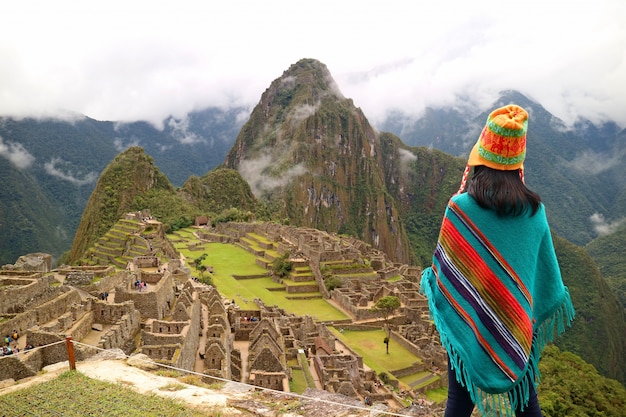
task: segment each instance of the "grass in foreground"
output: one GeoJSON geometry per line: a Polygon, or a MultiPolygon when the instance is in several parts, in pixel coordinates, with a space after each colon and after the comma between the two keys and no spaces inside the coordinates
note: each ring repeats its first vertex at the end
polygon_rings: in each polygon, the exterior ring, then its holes
{"type": "Polygon", "coordinates": [[[14,392],[0,396],[0,416],[20,416],[25,415],[79,417],[90,416],[109,416],[132,417],[167,416],[184,417],[219,416],[219,412],[208,414],[183,405],[175,401],[155,395],[147,396],[138,393],[124,386],[91,379],[76,371],[66,371],[56,379],[14,392]]]}

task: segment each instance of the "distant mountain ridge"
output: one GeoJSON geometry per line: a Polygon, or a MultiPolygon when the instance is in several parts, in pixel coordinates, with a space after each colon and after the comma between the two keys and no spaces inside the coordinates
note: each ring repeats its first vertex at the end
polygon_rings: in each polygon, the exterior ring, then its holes
{"type": "Polygon", "coordinates": [[[155,162],[173,184],[180,187],[191,175],[203,175],[223,162],[224,156],[234,141],[247,113],[241,108],[224,111],[216,107],[192,113],[181,119],[170,117],[164,121],[162,131],[145,122],[125,123],[99,121],[78,115],[71,121],[48,119],[17,119],[0,117],[0,206],[0,264],[12,263],[22,254],[41,250],[58,257],[70,248],[82,214],[99,177],[107,165],[122,151],[133,146],[141,146],[153,157],[155,162]]]}
{"type": "MultiPolygon", "coordinates": [[[[182,118],[169,118],[163,121],[163,131],[143,122],[129,123],[101,122],[78,115],[73,121],[0,118],[0,186],[0,245],[0,264],[9,263],[36,247],[58,256],[69,248],[81,215],[98,177],[107,164],[121,151],[131,146],[142,146],[175,187],[180,186],[192,175],[200,176],[223,163],[249,113],[244,109],[222,110],[214,108],[192,113],[182,118]],[[29,236],[29,230],[39,230],[38,237],[29,236]]],[[[562,123],[537,103],[516,92],[508,91],[492,107],[505,102],[515,102],[527,107],[531,113],[529,133],[529,155],[526,163],[528,184],[541,194],[546,204],[551,225],[558,234],[579,245],[585,245],[597,236],[597,230],[626,218],[626,130],[620,130],[613,122],[597,126],[587,121],[580,121],[573,130],[566,130],[562,123]]],[[[486,119],[487,113],[478,114],[450,108],[446,109],[428,109],[423,117],[416,121],[410,121],[398,114],[391,116],[378,128],[401,137],[405,147],[424,146],[438,149],[464,160],[486,119]]]]}
{"type": "MultiPolygon", "coordinates": [[[[557,234],[579,245],[585,245],[598,236],[598,219],[608,223],[626,219],[626,129],[621,129],[614,123],[606,123],[598,127],[587,121],[580,121],[571,130],[538,103],[515,91],[504,91],[491,109],[514,102],[528,110],[530,115],[527,139],[526,176],[528,185],[540,194],[546,206],[551,226],[557,234]]],[[[381,129],[399,134],[407,145],[432,147],[463,158],[467,157],[488,117],[488,112],[476,114],[449,108],[437,109],[428,108],[423,117],[415,121],[405,119],[397,115],[382,123],[381,129]]]]}

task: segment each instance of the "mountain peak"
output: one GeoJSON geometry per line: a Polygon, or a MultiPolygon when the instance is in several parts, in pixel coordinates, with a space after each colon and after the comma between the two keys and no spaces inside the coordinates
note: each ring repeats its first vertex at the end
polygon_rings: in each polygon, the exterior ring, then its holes
{"type": "Polygon", "coordinates": [[[378,135],[358,108],[341,94],[326,66],[315,59],[302,59],[291,66],[265,90],[247,122],[243,127],[225,161],[225,167],[237,169],[248,182],[255,196],[277,208],[277,213],[301,226],[312,227],[327,231],[350,234],[386,252],[395,260],[404,261],[408,259],[406,234],[398,218],[398,212],[384,190],[384,181],[382,147],[378,135]]]}
{"type": "Polygon", "coordinates": [[[175,190],[167,178],[154,164],[153,158],[145,153],[142,147],[133,146],[118,154],[108,165],[102,173],[90,197],[80,222],[68,259],[70,263],[76,262],[91,245],[101,236],[125,213],[131,210],[135,197],[154,189],[161,189],[173,194],[175,190]]]}
{"type": "Polygon", "coordinates": [[[276,89],[277,90],[286,89],[292,91],[291,98],[294,99],[305,96],[318,100],[330,94],[334,95],[340,99],[344,98],[326,65],[316,59],[304,58],[293,64],[283,73],[281,77],[275,80],[268,90],[276,89]]]}

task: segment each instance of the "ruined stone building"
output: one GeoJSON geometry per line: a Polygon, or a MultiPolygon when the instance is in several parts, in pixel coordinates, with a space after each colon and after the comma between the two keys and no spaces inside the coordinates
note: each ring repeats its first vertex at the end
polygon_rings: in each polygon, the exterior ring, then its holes
{"type": "MultiPolygon", "coordinates": [[[[76,341],[83,341],[94,329],[98,329],[99,337],[88,344],[102,349],[119,348],[129,352],[134,349],[134,338],[140,327],[140,315],[131,302],[125,303],[107,303],[99,300],[85,291],[68,285],[60,284],[55,275],[38,272],[8,270],[2,269],[0,273],[0,313],[5,319],[0,324],[0,334],[11,334],[15,330],[33,346],[43,346],[64,341],[67,336],[76,341]]],[[[65,344],[57,344],[48,348],[22,352],[19,356],[7,357],[0,361],[0,379],[19,379],[35,375],[45,366],[65,360],[67,356],[65,344]]],[[[96,350],[82,345],[76,345],[76,357],[80,360],[94,354],[96,350]]],[[[95,287],[90,283],[87,287],[95,287]]]]}
{"type": "MultiPolygon", "coordinates": [[[[126,219],[139,231],[125,231],[132,246],[122,244],[121,232],[108,237],[109,249],[101,244],[99,260],[115,243],[126,256],[134,254],[122,267],[104,262],[50,271],[45,257],[35,253],[33,259],[20,261],[29,271],[13,266],[0,270],[0,314],[8,319],[0,322],[0,333],[19,329],[33,344],[42,345],[64,340],[65,336],[105,349],[119,347],[127,353],[141,352],[157,362],[181,369],[193,370],[200,365],[205,375],[239,381],[277,390],[288,390],[293,364],[314,369],[321,389],[361,399],[368,397],[381,401],[389,400],[389,391],[381,390],[375,371],[365,370],[362,358],[350,349],[336,350],[336,339],[324,323],[315,322],[311,316],[296,316],[255,299],[258,309],[244,310],[223,298],[216,288],[195,282],[180,256],[161,235],[160,224],[145,213],[138,213],[126,219]],[[135,285],[138,281],[148,284],[140,289],[135,285]]],[[[329,298],[351,317],[350,322],[366,322],[373,326],[380,325],[380,316],[371,308],[382,296],[395,295],[401,300],[401,307],[392,319],[392,337],[425,360],[412,370],[396,370],[398,376],[410,371],[444,368],[446,359],[433,325],[428,319],[427,302],[418,289],[419,268],[391,263],[384,254],[357,240],[310,229],[265,223],[226,223],[215,229],[198,228],[197,235],[205,240],[236,244],[255,254],[257,263],[271,274],[272,260],[265,252],[289,253],[289,260],[301,270],[310,272],[288,277],[299,285],[285,286],[285,292],[296,299],[300,293],[319,289],[320,297],[329,298]],[[341,285],[328,291],[324,280],[335,278],[341,285]]],[[[25,354],[20,361],[1,361],[0,378],[18,379],[38,371],[44,365],[66,359],[65,346],[60,346],[25,354]]],[[[95,352],[78,344],[78,357],[83,358],[95,352]]]]}
{"type": "Polygon", "coordinates": [[[205,372],[208,375],[215,376],[226,379],[241,380],[241,362],[235,358],[233,367],[233,337],[227,311],[220,295],[215,288],[211,288],[210,290],[202,295],[202,302],[207,306],[206,341],[203,349],[205,372]]]}
{"type": "Polygon", "coordinates": [[[282,391],[288,387],[289,371],[286,363],[284,339],[270,318],[263,318],[257,324],[250,334],[250,341],[248,361],[249,375],[248,379],[251,384],[282,391]]]}
{"type": "Polygon", "coordinates": [[[166,320],[152,318],[146,319],[141,335],[141,352],[157,362],[178,368],[190,370],[194,369],[196,353],[198,348],[198,344],[201,325],[201,304],[198,292],[192,285],[186,285],[176,299],[173,307],[166,315],[166,320]]]}

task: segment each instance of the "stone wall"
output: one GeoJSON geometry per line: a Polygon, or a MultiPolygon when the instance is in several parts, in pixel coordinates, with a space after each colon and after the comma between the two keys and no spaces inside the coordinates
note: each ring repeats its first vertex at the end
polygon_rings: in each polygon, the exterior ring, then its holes
{"type": "Polygon", "coordinates": [[[146,291],[140,292],[134,288],[134,285],[128,282],[124,285],[117,286],[115,290],[115,302],[119,303],[127,301],[133,301],[136,309],[141,312],[142,317],[146,318],[163,319],[169,312],[173,304],[174,298],[174,292],[172,275],[169,272],[164,274],[162,279],[157,283],[153,285],[146,291]]]}
{"type": "Polygon", "coordinates": [[[140,257],[135,257],[133,262],[137,268],[155,268],[159,267],[160,263],[159,258],[155,256],[138,256],[140,257]]]}
{"type": "Polygon", "coordinates": [[[66,333],[67,336],[71,336],[74,341],[80,341],[84,339],[90,332],[94,323],[94,315],[93,311],[89,311],[77,320],[72,326],[66,333]]]}
{"type": "Polygon", "coordinates": [[[128,271],[121,271],[115,274],[105,275],[99,278],[96,274],[96,280],[90,285],[80,288],[88,292],[95,297],[98,297],[99,294],[105,292],[114,292],[115,287],[119,285],[128,279],[128,271]]]}
{"type": "Polygon", "coordinates": [[[195,300],[190,310],[190,315],[191,319],[188,326],[188,330],[185,336],[185,339],[180,352],[176,366],[188,370],[194,370],[195,363],[201,329],[201,304],[199,300],[195,300]]]}
{"type": "Polygon", "coordinates": [[[139,279],[151,285],[155,285],[156,284],[161,280],[164,275],[164,273],[158,272],[150,272],[142,270],[141,270],[138,276],[139,279]]]}
{"type": "Polygon", "coordinates": [[[290,294],[307,293],[316,292],[320,289],[319,288],[317,284],[311,284],[307,285],[289,285],[285,287],[286,292],[290,294]]]}
{"type": "MultiPolygon", "coordinates": [[[[250,378],[250,383],[254,385],[275,390],[280,391],[286,391],[285,382],[288,378],[284,372],[265,372],[256,370],[251,373],[250,378]]],[[[288,388],[288,381],[287,386],[288,388]]]]}
{"type": "Polygon", "coordinates": [[[42,277],[40,274],[31,274],[14,276],[9,274],[5,275],[5,271],[0,271],[0,299],[3,301],[0,304],[0,314],[16,314],[25,311],[25,307],[29,305],[34,299],[48,298],[59,292],[58,288],[51,288],[50,284],[55,281],[54,277],[50,275],[42,277]]]}
{"type": "MultiPolygon", "coordinates": [[[[24,354],[13,355],[0,358],[0,381],[9,379],[18,380],[36,375],[36,374],[40,368],[31,368],[24,360],[24,354]]],[[[33,358],[36,356],[39,360],[34,360],[34,366],[37,366],[37,362],[40,362],[41,352],[26,352],[33,358]]]]}
{"type": "Polygon", "coordinates": [[[105,266],[101,265],[95,265],[73,266],[69,266],[65,265],[60,267],[57,271],[58,274],[66,276],[68,274],[74,272],[88,272],[92,273],[95,278],[101,278],[107,275],[112,274],[115,270],[114,266],[108,265],[105,266]]]}
{"type": "Polygon", "coordinates": [[[55,320],[66,312],[72,304],[81,304],[82,300],[80,295],[77,290],[67,287],[57,288],[57,290],[66,291],[62,292],[57,291],[58,296],[51,300],[22,313],[16,315],[12,318],[0,324],[0,334],[8,334],[15,330],[22,333],[29,328],[55,320]]]}
{"type": "Polygon", "coordinates": [[[48,365],[68,360],[68,356],[65,341],[65,336],[36,329],[26,331],[27,341],[37,348],[43,347],[39,349],[41,355],[39,365],[39,369],[35,369],[38,371],[48,365]],[[53,344],[60,341],[62,343],[53,344]]]}
{"type": "Polygon", "coordinates": [[[201,304],[196,298],[189,307],[189,321],[180,321],[150,320],[142,332],[142,352],[153,359],[182,369],[193,370],[195,363],[195,357],[198,347],[201,322],[201,304]]]}
{"type": "Polygon", "coordinates": [[[66,275],[64,283],[67,285],[76,286],[86,286],[90,285],[94,279],[94,273],[91,271],[69,271],[66,275]]]}

